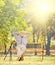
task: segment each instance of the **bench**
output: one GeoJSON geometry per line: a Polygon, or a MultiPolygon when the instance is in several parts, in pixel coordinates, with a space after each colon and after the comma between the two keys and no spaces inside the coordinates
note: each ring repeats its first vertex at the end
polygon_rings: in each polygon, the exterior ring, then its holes
{"type": "Polygon", "coordinates": [[[28,43],[26,47],[27,47],[26,52],[38,52],[39,53],[44,51],[43,46],[43,44],[39,43],[35,42],[37,43],[28,43]]]}
{"type": "Polygon", "coordinates": [[[42,59],[43,60],[44,49],[44,45],[40,43],[34,42],[36,43],[28,43],[26,47],[27,47],[26,52],[27,52],[30,53],[28,52],[33,53],[41,53],[42,59]]]}
{"type": "MultiPolygon", "coordinates": [[[[43,44],[39,43],[35,42],[37,43],[28,43],[26,47],[27,47],[26,52],[32,52],[37,53],[35,52],[42,53],[42,61],[43,59],[43,55],[44,49],[43,48],[43,44]]],[[[12,59],[12,52],[17,52],[17,51],[14,47],[12,50],[11,48],[10,55],[10,59],[12,59]]],[[[5,59],[7,55],[4,57],[4,61],[5,59]]]]}

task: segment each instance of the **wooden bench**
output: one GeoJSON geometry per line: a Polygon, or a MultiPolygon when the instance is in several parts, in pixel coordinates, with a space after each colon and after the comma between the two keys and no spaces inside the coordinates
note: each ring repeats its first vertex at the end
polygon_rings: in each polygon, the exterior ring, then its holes
{"type": "Polygon", "coordinates": [[[44,49],[44,45],[40,43],[34,42],[36,43],[28,43],[26,47],[27,47],[26,52],[27,52],[30,53],[28,52],[35,53],[41,53],[42,57],[42,61],[43,59],[44,49]]]}
{"type": "MultiPolygon", "coordinates": [[[[42,53],[42,61],[43,59],[43,55],[44,49],[43,48],[43,44],[39,43],[35,42],[37,43],[28,43],[26,47],[27,47],[26,52],[32,52],[36,53],[34,52],[41,53],[42,53]]],[[[18,51],[14,48],[15,49],[11,49],[11,52],[16,52],[18,51]]],[[[12,59],[12,54],[10,52],[10,59],[12,59]]],[[[5,56],[4,61],[6,57],[7,56],[5,56]]]]}
{"type": "MultiPolygon", "coordinates": [[[[40,53],[44,51],[43,46],[43,44],[39,43],[35,42],[37,43],[28,43],[26,47],[26,52],[29,52],[27,53],[32,52],[36,52],[40,53]]],[[[16,49],[14,48],[11,50],[14,52],[16,52],[16,49]]]]}
{"type": "Polygon", "coordinates": [[[35,42],[37,43],[28,43],[26,47],[27,47],[26,52],[39,52],[39,53],[44,51],[43,46],[43,44],[39,43],[35,42]]]}

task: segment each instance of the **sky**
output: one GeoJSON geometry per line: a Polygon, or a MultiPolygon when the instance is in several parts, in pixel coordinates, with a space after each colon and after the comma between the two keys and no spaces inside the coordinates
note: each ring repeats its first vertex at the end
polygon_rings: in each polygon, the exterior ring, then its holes
{"type": "Polygon", "coordinates": [[[54,12],[55,14],[55,0],[25,0],[24,2],[25,6],[25,10],[26,14],[31,15],[30,19],[32,17],[37,20],[40,21],[46,22],[49,16],[53,14],[54,12]]]}

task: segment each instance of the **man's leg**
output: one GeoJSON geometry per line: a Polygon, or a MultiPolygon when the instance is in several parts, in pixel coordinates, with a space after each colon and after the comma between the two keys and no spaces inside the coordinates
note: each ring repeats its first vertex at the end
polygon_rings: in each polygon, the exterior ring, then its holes
{"type": "Polygon", "coordinates": [[[23,57],[23,51],[21,45],[19,45],[17,49],[17,56],[18,56],[17,60],[20,61],[21,61],[21,60],[23,57]]]}
{"type": "Polygon", "coordinates": [[[25,44],[24,46],[23,44],[21,51],[21,56],[19,60],[19,61],[23,61],[24,59],[24,55],[26,48],[25,44]]]}
{"type": "Polygon", "coordinates": [[[26,49],[27,48],[23,45],[19,46],[19,47],[17,52],[18,56],[17,60],[19,61],[24,60],[23,56],[24,58],[24,53],[26,49]]]}

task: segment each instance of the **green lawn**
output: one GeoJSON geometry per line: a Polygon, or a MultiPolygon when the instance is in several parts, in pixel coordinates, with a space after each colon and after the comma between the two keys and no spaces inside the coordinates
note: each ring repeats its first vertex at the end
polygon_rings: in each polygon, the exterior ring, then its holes
{"type": "Polygon", "coordinates": [[[9,57],[8,56],[4,62],[3,58],[5,57],[0,56],[0,65],[55,65],[55,56],[44,56],[44,60],[42,62],[41,60],[41,56],[26,56],[24,57],[24,61],[16,61],[16,58],[18,58],[13,56],[12,59],[12,61],[9,61],[9,57]]]}

